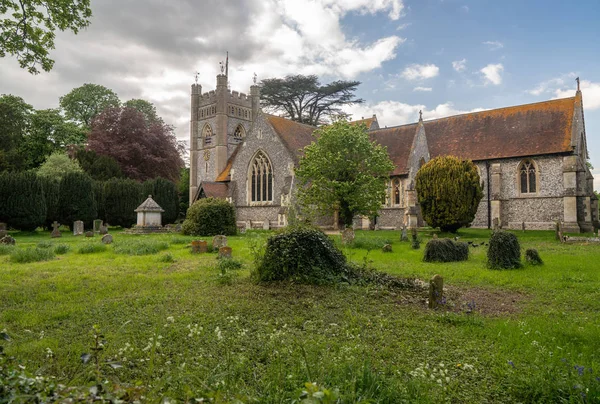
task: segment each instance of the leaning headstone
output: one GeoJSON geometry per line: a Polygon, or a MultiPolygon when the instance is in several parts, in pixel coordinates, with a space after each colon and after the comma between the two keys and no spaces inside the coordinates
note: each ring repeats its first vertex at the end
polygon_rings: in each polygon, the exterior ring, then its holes
{"type": "Polygon", "coordinates": [[[108,234],[104,234],[101,240],[103,244],[111,244],[113,242],[113,238],[112,235],[108,234]]]}
{"type": "Polygon", "coordinates": [[[7,234],[7,224],[5,223],[0,223],[0,238],[2,238],[6,236],[7,234]]]}
{"type": "Polygon", "coordinates": [[[564,242],[563,231],[562,227],[562,223],[559,221],[557,221],[555,231],[556,239],[561,242],[564,242]]]}
{"type": "Polygon", "coordinates": [[[493,219],[493,230],[495,231],[499,230],[499,217],[498,219],[497,217],[493,219]]]}
{"type": "Polygon", "coordinates": [[[401,234],[401,241],[409,241],[408,237],[407,228],[406,226],[403,226],[401,234]]]}
{"type": "Polygon", "coordinates": [[[355,233],[353,229],[349,227],[342,231],[341,237],[343,245],[344,244],[349,244],[353,242],[355,238],[355,233]]]}
{"type": "Polygon", "coordinates": [[[93,232],[95,233],[99,233],[101,227],[103,222],[101,219],[97,219],[93,221],[93,232]]]}
{"type": "Polygon", "coordinates": [[[55,220],[52,226],[53,228],[51,235],[52,238],[57,238],[61,237],[61,234],[59,230],[60,224],[56,221],[55,220]]]}
{"type": "Polygon", "coordinates": [[[108,234],[108,227],[104,224],[100,226],[99,230],[99,234],[104,235],[108,234]]]}
{"type": "Polygon", "coordinates": [[[11,236],[9,235],[7,235],[0,239],[0,244],[7,245],[13,245],[13,247],[16,243],[16,240],[11,236]]]}
{"type": "Polygon", "coordinates": [[[443,295],[443,277],[440,275],[436,275],[430,280],[429,291],[429,303],[428,305],[430,309],[434,309],[438,307],[442,303],[443,295]]]}
{"type": "Polygon", "coordinates": [[[88,231],[85,233],[85,237],[92,237],[94,236],[94,232],[92,231],[88,231]]]}
{"type": "Polygon", "coordinates": [[[73,225],[73,235],[76,236],[83,235],[84,233],[84,222],[82,221],[75,221],[73,225]]]}
{"type": "Polygon", "coordinates": [[[221,258],[231,258],[232,256],[232,248],[227,246],[225,246],[219,248],[218,257],[221,258]]]}
{"type": "Polygon", "coordinates": [[[191,242],[192,248],[191,252],[194,254],[205,253],[208,251],[208,245],[207,241],[201,240],[195,240],[191,242]]]}
{"type": "Polygon", "coordinates": [[[222,247],[226,247],[227,245],[227,237],[223,235],[218,235],[213,237],[212,245],[215,250],[220,248],[222,247]]]}
{"type": "Polygon", "coordinates": [[[270,221],[268,220],[264,220],[263,223],[263,230],[270,230],[270,221]]]}
{"type": "Polygon", "coordinates": [[[392,252],[392,248],[391,244],[386,244],[382,247],[382,251],[385,253],[392,252]]]}

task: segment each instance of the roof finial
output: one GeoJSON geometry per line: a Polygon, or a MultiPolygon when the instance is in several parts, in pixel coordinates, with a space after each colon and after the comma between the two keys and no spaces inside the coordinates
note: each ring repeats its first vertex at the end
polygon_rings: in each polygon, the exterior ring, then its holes
{"type": "Polygon", "coordinates": [[[225,68],[224,63],[222,62],[223,61],[219,62],[221,72],[223,75],[225,68]]]}
{"type": "Polygon", "coordinates": [[[255,72],[253,75],[253,81],[256,86],[257,83],[257,75],[255,72]]]}
{"type": "Polygon", "coordinates": [[[423,114],[421,109],[419,112],[419,117],[420,115],[419,120],[422,121],[423,119],[423,114]]]}
{"type": "Polygon", "coordinates": [[[580,78],[578,77],[576,78],[577,86],[577,91],[580,91],[580,78]]]}
{"type": "Polygon", "coordinates": [[[197,70],[195,73],[195,84],[198,84],[198,79],[200,74],[197,70]]]}
{"type": "Polygon", "coordinates": [[[228,63],[229,65],[228,56],[228,50],[226,53],[225,73],[225,74],[228,78],[228,63]]]}

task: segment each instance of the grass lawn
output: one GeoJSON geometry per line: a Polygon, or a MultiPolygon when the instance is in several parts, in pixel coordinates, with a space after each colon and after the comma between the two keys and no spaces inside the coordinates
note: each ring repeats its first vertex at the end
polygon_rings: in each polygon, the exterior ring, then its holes
{"type": "MultiPolygon", "coordinates": [[[[7,355],[16,357],[29,372],[50,376],[67,385],[93,385],[96,379],[141,386],[146,401],[159,402],[164,398],[181,401],[203,398],[212,402],[287,403],[308,396],[309,402],[344,402],[431,403],[600,402],[600,245],[564,245],[554,240],[554,232],[516,232],[523,248],[537,248],[545,264],[507,271],[488,270],[485,265],[486,247],[472,248],[468,262],[445,264],[422,263],[423,247],[432,234],[421,231],[422,249],[412,250],[409,243],[399,241],[399,231],[357,232],[358,244],[367,247],[390,241],[394,252],[363,248],[343,249],[349,259],[401,277],[415,277],[427,281],[435,274],[443,275],[449,301],[442,310],[427,310],[423,290],[392,290],[371,286],[311,286],[287,284],[258,285],[252,281],[253,249],[271,233],[258,231],[228,238],[235,258],[243,263],[241,270],[218,271],[216,254],[191,255],[188,245],[193,238],[176,235],[136,236],[113,232],[115,242],[103,250],[99,237],[88,239],[64,233],[61,239],[51,239],[48,232],[28,234],[13,233],[19,249],[37,247],[51,251],[60,243],[64,253],[42,262],[15,263],[3,248],[0,254],[0,327],[12,340],[1,342],[7,355]],[[94,356],[94,325],[104,337],[104,349],[94,356]],[[82,364],[81,353],[93,354],[90,363],[82,364]]],[[[461,230],[461,239],[480,243],[489,239],[489,230],[461,230]]]]}

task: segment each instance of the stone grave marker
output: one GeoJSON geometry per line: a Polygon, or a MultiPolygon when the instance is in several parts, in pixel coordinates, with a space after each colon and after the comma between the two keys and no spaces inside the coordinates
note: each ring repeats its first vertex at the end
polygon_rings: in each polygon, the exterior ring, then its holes
{"type": "Polygon", "coordinates": [[[245,229],[248,230],[252,230],[252,226],[251,221],[247,220],[245,223],[245,229]]]}
{"type": "Polygon", "coordinates": [[[75,221],[73,225],[73,235],[76,236],[83,235],[84,233],[84,222],[79,220],[80,221],[75,221]]]}
{"type": "Polygon", "coordinates": [[[57,238],[61,237],[61,234],[59,230],[60,224],[56,221],[54,221],[53,226],[52,224],[53,230],[51,234],[51,238],[57,238]]]}
{"type": "Polygon", "coordinates": [[[407,228],[408,227],[404,226],[402,227],[401,236],[400,240],[403,241],[409,241],[408,237],[407,228]]]}
{"type": "Polygon", "coordinates": [[[385,253],[389,253],[387,252],[391,253],[392,252],[392,248],[391,244],[386,244],[382,247],[382,251],[385,253]]]}
{"type": "Polygon", "coordinates": [[[103,222],[101,219],[97,219],[93,221],[93,232],[95,233],[99,233],[100,229],[101,225],[102,227],[103,222]]]}
{"type": "Polygon", "coordinates": [[[103,244],[111,244],[113,241],[113,236],[109,234],[104,234],[101,239],[103,244]]]}
{"type": "Polygon", "coordinates": [[[495,231],[499,230],[500,226],[499,225],[499,217],[498,219],[497,217],[493,219],[493,230],[495,231]]]}
{"type": "Polygon", "coordinates": [[[92,231],[88,231],[85,233],[85,237],[92,237],[94,236],[94,232],[92,231]]]}
{"type": "Polygon", "coordinates": [[[194,254],[205,253],[208,251],[208,245],[207,241],[203,240],[195,240],[191,242],[192,248],[191,252],[194,254]]]}
{"type": "Polygon", "coordinates": [[[353,229],[351,228],[347,228],[342,231],[341,237],[343,245],[344,244],[348,244],[353,242],[355,238],[355,233],[353,229]]]}
{"type": "Polygon", "coordinates": [[[222,246],[224,247],[220,247],[219,250],[218,254],[219,258],[231,258],[232,256],[232,248],[227,246],[222,246]]]}
{"type": "Polygon", "coordinates": [[[227,237],[223,235],[218,235],[213,237],[212,243],[214,250],[219,249],[222,247],[226,247],[227,245],[227,237]]]}
{"type": "Polygon", "coordinates": [[[99,229],[99,234],[104,235],[108,234],[108,227],[106,225],[102,224],[99,229]]]}
{"type": "Polygon", "coordinates": [[[7,224],[5,223],[0,223],[0,238],[2,238],[6,236],[7,234],[7,224]]]}
{"type": "Polygon", "coordinates": [[[434,233],[432,238],[434,239],[438,239],[438,237],[437,233],[434,233]]]}
{"type": "Polygon", "coordinates": [[[430,280],[429,291],[429,303],[428,305],[430,309],[434,309],[438,307],[441,303],[443,298],[443,277],[440,275],[436,275],[430,280]]]}
{"type": "Polygon", "coordinates": [[[13,245],[13,247],[16,243],[16,240],[11,236],[9,235],[7,235],[0,239],[0,244],[9,245],[13,245]]]}
{"type": "Polygon", "coordinates": [[[557,240],[561,242],[561,243],[564,242],[563,231],[562,227],[562,223],[559,221],[557,221],[555,230],[556,234],[555,235],[557,240]]]}
{"type": "Polygon", "coordinates": [[[263,223],[263,230],[270,230],[270,221],[268,220],[264,220],[263,223]]]}

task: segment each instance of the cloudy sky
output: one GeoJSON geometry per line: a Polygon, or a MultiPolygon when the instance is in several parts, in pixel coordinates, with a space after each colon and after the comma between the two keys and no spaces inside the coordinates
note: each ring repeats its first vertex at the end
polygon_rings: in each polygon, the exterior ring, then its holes
{"type": "Polygon", "coordinates": [[[596,189],[600,189],[600,31],[600,3],[596,0],[581,0],[576,3],[560,0],[168,0],[92,0],[92,26],[76,35],[60,32],[52,56],[57,61],[52,72],[33,76],[20,69],[15,59],[8,57],[0,59],[0,92],[19,95],[39,109],[57,107],[60,96],[85,83],[103,84],[117,92],[121,99],[144,98],[156,104],[160,115],[177,127],[178,138],[187,139],[189,116],[189,88],[196,70],[200,72],[199,81],[205,91],[214,89],[215,77],[227,50],[230,56],[230,81],[232,89],[247,92],[255,72],[259,78],[278,77],[288,74],[318,74],[324,82],[339,79],[355,79],[362,82],[358,93],[367,103],[349,109],[356,119],[377,114],[381,125],[393,126],[415,121],[421,108],[428,119],[464,112],[533,102],[575,95],[575,77],[581,76],[589,150],[596,177],[596,189]]]}

